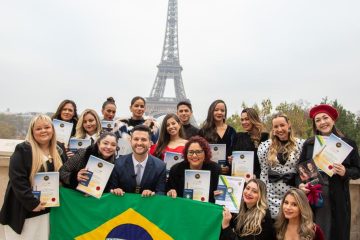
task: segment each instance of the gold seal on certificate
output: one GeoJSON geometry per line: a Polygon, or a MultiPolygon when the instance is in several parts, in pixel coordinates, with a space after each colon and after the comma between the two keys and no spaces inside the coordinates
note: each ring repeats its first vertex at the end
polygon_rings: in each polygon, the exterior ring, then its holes
{"type": "Polygon", "coordinates": [[[232,154],[233,158],[232,163],[232,171],[231,175],[234,176],[244,177],[246,179],[251,179],[253,175],[254,163],[254,152],[252,151],[233,151],[232,154]]]}
{"type": "Polygon", "coordinates": [[[86,148],[91,145],[91,139],[83,139],[71,138],[69,141],[69,147],[68,147],[70,151],[74,152],[78,150],[78,149],[85,148],[86,148]]]}
{"type": "Polygon", "coordinates": [[[34,180],[33,191],[34,197],[39,199],[41,203],[42,202],[46,202],[45,207],[56,207],[60,206],[59,191],[59,172],[40,172],[35,175],[34,180]]]}
{"type": "Polygon", "coordinates": [[[68,147],[69,139],[70,139],[73,126],[73,123],[71,123],[63,121],[57,119],[53,119],[53,123],[56,135],[56,140],[65,144],[65,147],[68,147]]]}
{"type": "Polygon", "coordinates": [[[225,163],[226,163],[226,144],[209,144],[210,146],[211,151],[212,155],[212,159],[211,160],[221,165],[225,163]]]}
{"type": "Polygon", "coordinates": [[[110,131],[112,131],[113,127],[114,129],[115,123],[116,122],[112,121],[102,120],[101,122],[101,126],[103,130],[110,131]]]}
{"type": "Polygon", "coordinates": [[[345,159],[349,155],[353,148],[341,139],[332,133],[329,137],[325,138],[323,136],[317,135],[315,136],[314,153],[313,158],[316,165],[319,168],[331,177],[334,174],[333,169],[333,164],[336,163],[341,164],[345,159]]]}
{"type": "Polygon", "coordinates": [[[220,175],[219,178],[217,190],[219,190],[223,193],[215,197],[215,203],[219,205],[222,205],[229,209],[230,212],[234,213],[238,213],[239,211],[242,195],[243,190],[245,182],[245,179],[241,177],[237,177],[231,176],[220,175]]]}
{"type": "Polygon", "coordinates": [[[114,165],[108,162],[96,157],[91,155],[89,159],[85,168],[87,169],[89,179],[86,181],[79,182],[79,183],[76,189],[83,192],[88,194],[97,198],[101,197],[109,178],[114,167],[114,165]]]}
{"type": "Polygon", "coordinates": [[[192,199],[204,202],[208,202],[209,198],[210,184],[210,178],[211,174],[210,171],[206,170],[185,170],[185,177],[184,196],[186,192],[186,197],[190,196],[192,193],[192,199]]]}
{"type": "Polygon", "coordinates": [[[167,174],[170,171],[171,167],[177,163],[182,162],[184,159],[182,154],[181,153],[171,152],[165,152],[164,157],[164,161],[166,165],[167,174]]]}

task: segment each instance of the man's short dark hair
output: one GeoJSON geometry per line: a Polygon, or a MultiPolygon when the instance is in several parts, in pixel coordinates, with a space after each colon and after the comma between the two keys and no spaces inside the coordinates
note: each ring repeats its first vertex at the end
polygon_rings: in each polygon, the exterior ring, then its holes
{"type": "Polygon", "coordinates": [[[149,127],[146,125],[142,124],[140,125],[136,125],[131,131],[131,135],[136,131],[140,131],[147,132],[149,134],[149,138],[151,138],[151,131],[149,127]]]}
{"type": "Polygon", "coordinates": [[[184,105],[186,105],[190,110],[192,113],[192,106],[190,102],[186,101],[180,101],[177,105],[177,111],[179,107],[179,106],[184,105]]]}

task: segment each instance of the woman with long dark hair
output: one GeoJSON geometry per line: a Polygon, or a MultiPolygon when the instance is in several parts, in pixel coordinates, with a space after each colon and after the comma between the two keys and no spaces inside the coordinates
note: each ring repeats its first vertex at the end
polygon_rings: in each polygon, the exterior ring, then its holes
{"type": "MultiPolygon", "coordinates": [[[[336,128],[335,123],[339,116],[337,110],[332,106],[325,104],[321,104],[313,107],[310,111],[310,118],[313,119],[313,129],[314,135],[328,136],[334,134],[350,145],[353,149],[343,162],[340,164],[334,162],[333,169],[334,175],[330,177],[320,170],[323,180],[322,191],[323,207],[313,208],[315,222],[321,227],[324,232],[326,239],[333,240],[350,238],[350,226],[351,208],[349,188],[349,179],[358,179],[360,176],[360,160],[356,143],[352,140],[346,137],[336,128]]],[[[315,137],[310,137],[304,144],[300,158],[300,162],[304,162],[312,159],[314,154],[315,137]]],[[[306,193],[309,193],[308,185],[303,183],[298,186],[306,193]]]]}
{"type": "MultiPolygon", "coordinates": [[[[222,100],[216,100],[209,106],[207,117],[202,127],[199,132],[199,135],[203,137],[211,144],[226,144],[226,158],[230,156],[232,152],[233,144],[234,146],[236,136],[236,132],[234,128],[226,124],[227,110],[226,103],[222,100]]],[[[228,161],[226,164],[227,165],[222,167],[222,174],[230,175],[230,166],[228,161]]]]}

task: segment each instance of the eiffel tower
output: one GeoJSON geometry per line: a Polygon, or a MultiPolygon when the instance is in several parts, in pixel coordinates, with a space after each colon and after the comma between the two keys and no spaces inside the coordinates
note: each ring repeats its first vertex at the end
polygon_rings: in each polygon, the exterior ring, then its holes
{"type": "Polygon", "coordinates": [[[156,118],[171,112],[176,112],[176,106],[179,101],[189,101],[186,96],[181,74],[182,68],[179,61],[178,34],[178,13],[177,0],[169,0],[168,5],[166,28],[165,36],[161,60],[160,64],[157,66],[158,70],[150,95],[146,100],[146,114],[156,118]],[[175,97],[164,97],[165,86],[168,81],[173,81],[175,90],[175,97]]]}

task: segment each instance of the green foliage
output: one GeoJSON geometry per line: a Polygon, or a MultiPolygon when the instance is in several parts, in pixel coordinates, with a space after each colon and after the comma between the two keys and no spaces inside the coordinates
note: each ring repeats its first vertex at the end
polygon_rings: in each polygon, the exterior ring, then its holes
{"type": "MultiPolygon", "coordinates": [[[[289,118],[292,126],[292,130],[295,131],[295,135],[300,138],[307,139],[313,135],[312,124],[312,120],[309,118],[308,113],[310,108],[309,104],[303,101],[299,101],[295,103],[290,103],[284,102],[275,107],[275,111],[285,113],[289,118]]],[[[337,128],[346,136],[356,142],[359,147],[360,145],[360,117],[344,108],[337,100],[330,101],[326,96],[321,103],[325,103],[333,106],[339,111],[339,117],[336,123],[337,128]]],[[[273,107],[270,99],[266,99],[261,102],[261,105],[255,104],[251,107],[255,109],[259,114],[260,118],[265,125],[266,131],[271,132],[272,122],[272,111],[273,107]]],[[[243,131],[241,124],[239,113],[235,113],[227,119],[227,124],[232,126],[238,131],[243,131]]],[[[241,106],[244,108],[249,107],[244,101],[241,106]]]]}

